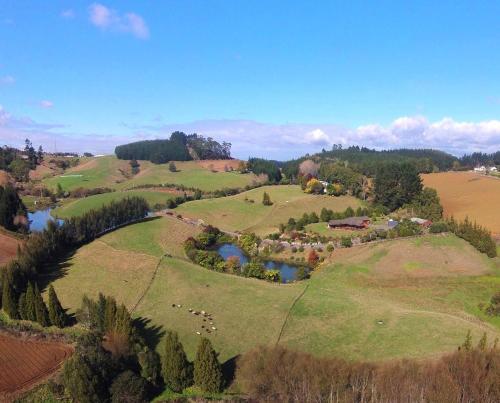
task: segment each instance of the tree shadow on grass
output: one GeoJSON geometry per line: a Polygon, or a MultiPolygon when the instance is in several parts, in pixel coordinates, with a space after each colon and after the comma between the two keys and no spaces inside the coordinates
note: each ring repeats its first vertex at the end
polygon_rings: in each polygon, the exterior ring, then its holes
{"type": "Polygon", "coordinates": [[[222,363],[222,370],[224,379],[226,383],[226,388],[229,388],[235,380],[236,374],[237,362],[241,355],[237,355],[233,357],[222,363]]]}
{"type": "Polygon", "coordinates": [[[161,325],[153,325],[151,319],[142,317],[138,317],[133,319],[133,324],[137,329],[141,337],[143,337],[147,344],[151,349],[155,349],[166,332],[161,325]]]}
{"type": "Polygon", "coordinates": [[[74,264],[70,262],[76,252],[76,249],[68,252],[58,258],[56,262],[48,264],[44,268],[42,272],[38,274],[37,278],[38,286],[41,292],[44,292],[49,285],[53,282],[67,275],[69,268],[74,264]]]}

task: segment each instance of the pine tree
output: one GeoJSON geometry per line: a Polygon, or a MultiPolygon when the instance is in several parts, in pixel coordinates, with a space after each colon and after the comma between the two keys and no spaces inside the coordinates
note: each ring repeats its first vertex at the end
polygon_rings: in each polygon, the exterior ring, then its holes
{"type": "Polygon", "coordinates": [[[21,319],[26,320],[26,294],[24,293],[22,293],[19,298],[18,305],[18,309],[19,315],[21,319]]]}
{"type": "Polygon", "coordinates": [[[460,349],[462,349],[466,351],[468,351],[472,350],[472,340],[471,331],[469,330],[466,336],[466,338],[460,349]]]}
{"type": "Polygon", "coordinates": [[[34,291],[34,301],[36,317],[36,320],[41,326],[46,327],[50,325],[48,315],[48,311],[37,284],[35,284],[34,291]]]}
{"type": "Polygon", "coordinates": [[[181,343],[176,332],[168,331],[166,337],[164,356],[162,358],[162,374],[166,385],[175,392],[180,392],[184,389],[192,385],[193,380],[192,375],[192,365],[188,360],[181,343]]]}
{"type": "Polygon", "coordinates": [[[30,281],[28,284],[27,290],[25,294],[24,306],[23,307],[24,315],[25,317],[23,319],[31,321],[36,321],[35,297],[34,294],[33,286],[31,282],[30,281]]]}
{"type": "Polygon", "coordinates": [[[3,309],[11,319],[19,319],[18,311],[17,302],[15,297],[13,288],[12,288],[11,284],[5,276],[3,281],[2,304],[3,309]]]}
{"type": "Polygon", "coordinates": [[[262,204],[266,206],[271,206],[273,204],[268,193],[266,192],[264,192],[263,197],[262,204]]]}
{"type": "Polygon", "coordinates": [[[67,321],[66,314],[60,302],[52,285],[50,285],[49,290],[49,303],[48,310],[50,322],[51,324],[60,328],[64,327],[67,321]]]}
{"type": "Polygon", "coordinates": [[[194,381],[196,386],[206,392],[215,393],[222,391],[223,379],[222,369],[217,357],[217,354],[214,350],[210,341],[206,338],[202,338],[197,351],[194,363],[194,381]]]}
{"type": "Polygon", "coordinates": [[[486,332],[484,332],[478,344],[478,349],[482,351],[484,351],[486,350],[487,342],[487,336],[486,332]]]}

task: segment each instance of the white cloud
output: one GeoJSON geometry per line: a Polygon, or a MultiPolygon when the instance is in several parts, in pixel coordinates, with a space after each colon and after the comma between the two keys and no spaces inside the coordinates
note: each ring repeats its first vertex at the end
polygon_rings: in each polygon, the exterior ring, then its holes
{"type": "Polygon", "coordinates": [[[11,85],[15,83],[15,78],[10,75],[8,75],[0,77],[0,85],[11,85]]]}
{"type": "Polygon", "coordinates": [[[124,125],[121,133],[105,135],[72,132],[64,125],[39,123],[27,117],[14,117],[0,105],[0,143],[20,146],[19,142],[28,136],[35,144],[41,144],[50,150],[57,139],[58,149],[67,151],[84,149],[91,152],[112,153],[116,145],[144,139],[166,138],[174,131],[179,130],[189,133],[196,133],[222,141],[232,142],[233,156],[241,158],[257,156],[283,160],[317,152],[322,148],[330,149],[333,144],[356,145],[378,149],[401,148],[431,148],[444,150],[458,156],[475,151],[491,152],[500,150],[500,120],[492,120],[475,122],[459,121],[448,117],[432,122],[421,116],[397,118],[387,126],[373,123],[351,128],[335,125],[289,124],[277,125],[248,120],[203,120],[180,124],[160,124],[136,126],[124,125]]]}
{"type": "Polygon", "coordinates": [[[63,10],[60,14],[61,17],[65,19],[71,19],[75,18],[76,15],[73,9],[65,9],[67,10],[63,10]]]}
{"type": "Polygon", "coordinates": [[[140,39],[145,39],[149,38],[149,29],[143,18],[139,15],[131,12],[123,14],[121,14],[116,11],[98,3],[94,3],[89,8],[89,18],[92,24],[104,30],[108,30],[116,32],[120,32],[129,33],[140,39]]]}
{"type": "Polygon", "coordinates": [[[48,109],[53,107],[54,105],[52,101],[48,100],[42,100],[41,102],[40,100],[39,106],[45,109],[48,109]]]}

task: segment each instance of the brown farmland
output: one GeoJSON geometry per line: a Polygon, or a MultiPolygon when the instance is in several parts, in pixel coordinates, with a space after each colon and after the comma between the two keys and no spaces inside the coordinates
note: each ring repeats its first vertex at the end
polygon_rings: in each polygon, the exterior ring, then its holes
{"type": "Polygon", "coordinates": [[[433,188],[437,190],[443,206],[445,216],[452,216],[463,220],[466,216],[492,231],[494,235],[500,236],[500,180],[496,178],[470,172],[445,172],[447,173],[426,174],[421,176],[425,186],[433,188]]]}
{"type": "Polygon", "coordinates": [[[9,400],[22,392],[26,391],[51,375],[59,369],[66,358],[70,356],[73,350],[71,346],[58,342],[28,340],[24,340],[4,333],[0,333],[0,401],[9,400]]]}
{"type": "Polygon", "coordinates": [[[13,237],[0,232],[0,266],[4,265],[16,256],[18,245],[20,245],[21,241],[13,237]]]}

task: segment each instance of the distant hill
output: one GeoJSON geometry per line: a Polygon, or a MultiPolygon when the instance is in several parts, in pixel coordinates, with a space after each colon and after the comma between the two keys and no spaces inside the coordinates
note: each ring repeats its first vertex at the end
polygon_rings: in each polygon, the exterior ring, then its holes
{"type": "Polygon", "coordinates": [[[317,162],[347,162],[350,168],[357,172],[370,177],[374,176],[378,168],[382,163],[395,162],[412,162],[420,173],[429,173],[437,171],[445,171],[451,169],[456,162],[460,161],[455,156],[439,150],[429,149],[399,149],[378,151],[364,147],[354,146],[344,148],[334,145],[333,149],[328,151],[324,150],[320,153],[305,156],[298,159],[285,162],[280,164],[285,174],[289,177],[295,177],[298,173],[300,163],[308,159],[311,159],[317,162]]]}
{"type": "Polygon", "coordinates": [[[216,160],[231,159],[230,150],[232,144],[224,142],[222,144],[209,137],[208,138],[195,134],[187,135],[182,132],[175,132],[171,134],[170,139],[150,140],[135,142],[118,146],[115,149],[115,153],[118,159],[133,160],[147,160],[157,164],[172,161],[207,160],[216,160]]]}

